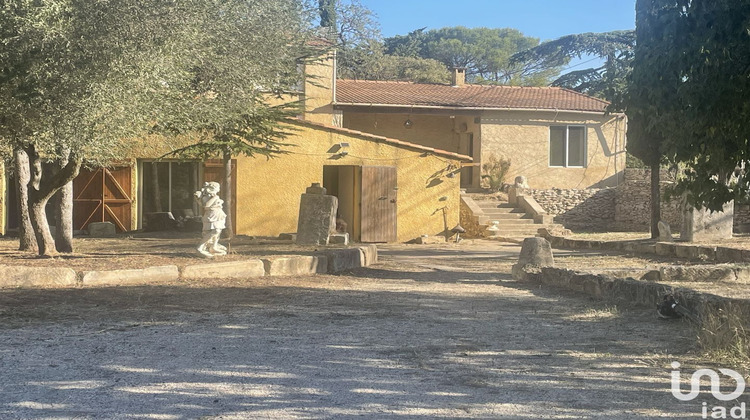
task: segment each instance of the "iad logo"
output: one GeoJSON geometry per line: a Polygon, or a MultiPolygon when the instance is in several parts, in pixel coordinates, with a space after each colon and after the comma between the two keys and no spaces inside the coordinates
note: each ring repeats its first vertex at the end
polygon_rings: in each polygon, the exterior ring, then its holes
{"type": "MultiPolygon", "coordinates": [[[[691,401],[699,395],[701,378],[705,376],[710,379],[711,385],[711,393],[716,400],[723,401],[731,401],[737,399],[744,393],[746,384],[742,375],[735,371],[730,369],[719,369],[720,373],[733,379],[736,383],[736,387],[734,391],[726,394],[721,392],[721,379],[718,373],[711,369],[700,369],[695,371],[690,378],[690,391],[684,394],[681,388],[681,380],[680,363],[675,361],[671,365],[673,369],[671,373],[671,391],[674,397],[681,401],[691,401]]],[[[746,410],[745,403],[743,402],[738,406],[732,407],[728,410],[723,406],[715,406],[711,408],[710,418],[717,419],[726,419],[728,414],[735,419],[746,419],[746,410]]],[[[709,418],[709,411],[707,403],[704,402],[702,409],[702,418],[709,418]]]]}

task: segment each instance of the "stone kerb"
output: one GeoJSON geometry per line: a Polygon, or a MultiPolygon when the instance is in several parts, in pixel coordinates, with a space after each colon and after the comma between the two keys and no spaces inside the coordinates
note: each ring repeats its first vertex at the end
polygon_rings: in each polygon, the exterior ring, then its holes
{"type": "Polygon", "coordinates": [[[175,265],[158,266],[139,269],[82,271],[78,273],[68,268],[9,266],[0,266],[0,271],[3,275],[0,279],[0,288],[21,287],[82,287],[148,285],[155,283],[176,281],[180,279],[193,280],[206,278],[227,279],[255,278],[265,276],[284,276],[335,273],[355,268],[369,266],[378,262],[377,246],[372,244],[356,247],[330,250],[316,255],[300,256],[283,256],[235,261],[194,264],[179,268],[175,265]]]}
{"type": "Polygon", "coordinates": [[[142,285],[154,283],[174,281],[178,280],[179,276],[179,268],[175,265],[169,265],[165,266],[158,266],[141,269],[116,270],[102,271],[86,271],[82,272],[82,283],[84,287],[89,286],[137,285],[142,285]]]}
{"type": "Polygon", "coordinates": [[[266,275],[271,276],[288,276],[314,274],[322,274],[327,272],[327,256],[319,255],[321,256],[282,256],[261,259],[266,275]]]}
{"type": "Polygon", "coordinates": [[[238,261],[209,263],[184,266],[181,271],[181,278],[186,279],[199,279],[204,278],[227,279],[248,278],[263,277],[266,273],[263,260],[258,259],[238,261]]]}
{"type": "Polygon", "coordinates": [[[35,267],[14,266],[0,266],[0,272],[2,272],[2,278],[0,281],[0,287],[73,287],[77,285],[77,275],[74,270],[67,268],[35,267]]]}

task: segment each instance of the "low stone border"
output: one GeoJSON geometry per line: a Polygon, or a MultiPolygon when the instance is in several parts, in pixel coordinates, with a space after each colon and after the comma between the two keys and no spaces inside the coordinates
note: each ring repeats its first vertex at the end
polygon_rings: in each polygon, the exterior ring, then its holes
{"type": "Polygon", "coordinates": [[[588,272],[595,274],[600,274],[612,277],[633,278],[641,280],[671,282],[717,282],[728,281],[744,283],[750,282],[750,266],[744,265],[722,264],[714,265],[694,265],[690,266],[680,265],[666,265],[656,268],[639,268],[593,269],[588,272]]]}
{"type": "Polygon", "coordinates": [[[677,257],[691,260],[712,261],[723,263],[750,263],[750,250],[727,247],[708,246],[665,242],[649,243],[618,241],[605,241],[574,239],[561,236],[550,235],[546,231],[539,234],[549,241],[554,248],[581,249],[596,249],[638,253],[651,254],[662,256],[677,257]]]}
{"type": "Polygon", "coordinates": [[[675,287],[661,283],[616,277],[604,274],[594,274],[559,268],[547,267],[543,268],[525,268],[521,281],[547,285],[584,293],[598,299],[620,302],[649,307],[656,309],[656,305],[661,302],[664,295],[671,292],[682,306],[686,307],[696,315],[699,323],[709,315],[716,316],[719,310],[737,315],[739,319],[750,320],[750,299],[738,299],[719,296],[708,293],[703,293],[687,288],[675,287]]]}
{"type": "Polygon", "coordinates": [[[0,280],[0,288],[37,287],[86,287],[146,285],[171,281],[206,278],[226,279],[249,278],[267,276],[288,276],[333,273],[371,265],[378,261],[378,254],[376,245],[365,245],[357,247],[340,249],[331,249],[315,255],[275,256],[259,259],[252,259],[236,261],[194,264],[181,267],[174,265],[151,267],[140,269],[94,271],[83,271],[76,273],[73,269],[65,268],[10,266],[0,266],[0,270],[3,274],[0,280]]]}

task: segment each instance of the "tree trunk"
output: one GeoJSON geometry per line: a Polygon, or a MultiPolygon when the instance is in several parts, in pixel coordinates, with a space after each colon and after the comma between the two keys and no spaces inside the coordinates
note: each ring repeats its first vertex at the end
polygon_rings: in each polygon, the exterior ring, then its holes
{"type": "Polygon", "coordinates": [[[53,200],[55,211],[55,224],[56,228],[54,240],[55,240],[55,247],[58,252],[69,253],[73,253],[73,183],[71,180],[56,193],[53,200]]]}
{"type": "Polygon", "coordinates": [[[31,222],[35,233],[38,246],[38,254],[41,256],[51,257],[57,254],[55,246],[55,242],[52,236],[47,219],[45,206],[50,199],[35,199],[31,197],[35,195],[32,191],[30,195],[29,205],[31,222]]]}
{"type": "Polygon", "coordinates": [[[229,239],[232,239],[234,235],[232,214],[233,204],[232,186],[233,182],[232,175],[232,155],[230,151],[225,150],[223,154],[223,183],[222,188],[224,192],[224,202],[226,217],[226,226],[224,230],[224,236],[229,239]]]}
{"type": "Polygon", "coordinates": [[[30,218],[30,214],[28,204],[28,186],[31,178],[30,171],[29,158],[25,151],[19,148],[14,150],[14,155],[15,161],[14,165],[15,185],[17,196],[18,206],[19,237],[20,241],[19,250],[24,251],[37,252],[38,248],[30,218]]]}
{"type": "MultiPolygon", "coordinates": [[[[73,253],[73,185],[71,180],[61,187],[53,196],[54,218],[56,228],[54,237],[56,251],[64,253],[73,253]]],[[[60,159],[54,164],[55,172],[56,176],[68,162],[70,154],[70,150],[64,149],[59,152],[60,159]]]]}
{"type": "Polygon", "coordinates": [[[651,185],[651,238],[658,238],[659,234],[658,228],[658,224],[661,219],[661,214],[660,210],[661,204],[660,181],[660,164],[658,159],[656,159],[656,163],[652,163],[650,171],[651,185]]]}
{"type": "Polygon", "coordinates": [[[51,234],[47,220],[45,207],[52,196],[59,190],[74,179],[78,175],[81,164],[80,159],[64,159],[65,165],[60,162],[60,170],[43,178],[41,162],[41,158],[32,144],[25,149],[28,156],[31,175],[28,192],[28,203],[31,223],[34,230],[40,256],[53,256],[57,254],[54,239],[51,234]]]}

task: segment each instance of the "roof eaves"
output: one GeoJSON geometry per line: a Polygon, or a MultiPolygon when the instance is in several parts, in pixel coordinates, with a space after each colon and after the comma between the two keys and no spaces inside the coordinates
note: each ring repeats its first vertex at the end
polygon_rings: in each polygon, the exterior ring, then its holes
{"type": "Polygon", "coordinates": [[[553,108],[534,108],[512,107],[497,107],[475,106],[447,105],[431,105],[409,104],[397,104],[375,103],[333,102],[333,106],[367,107],[375,108],[386,107],[400,108],[421,109],[419,108],[428,109],[463,110],[490,111],[531,111],[554,112],[568,112],[594,114],[606,114],[606,110],[587,110],[575,109],[553,108]]]}
{"type": "Polygon", "coordinates": [[[467,162],[472,162],[473,158],[469,156],[430,147],[420,145],[392,138],[377,135],[355,130],[339,127],[298,119],[290,119],[286,121],[293,124],[304,125],[357,136],[371,140],[380,141],[388,144],[415,149],[419,151],[456,159],[467,162]]]}

